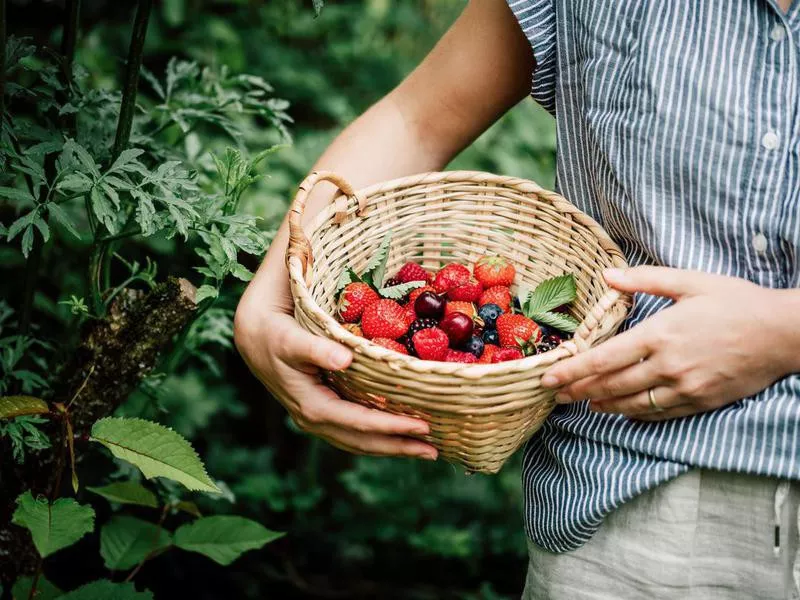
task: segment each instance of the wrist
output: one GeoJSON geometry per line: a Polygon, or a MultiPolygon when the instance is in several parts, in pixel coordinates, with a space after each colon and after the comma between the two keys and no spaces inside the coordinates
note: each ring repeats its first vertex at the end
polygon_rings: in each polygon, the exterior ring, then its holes
{"type": "Polygon", "coordinates": [[[776,351],[776,356],[782,375],[800,372],[800,289],[777,289],[769,291],[773,298],[768,308],[772,334],[772,343],[776,351]]]}

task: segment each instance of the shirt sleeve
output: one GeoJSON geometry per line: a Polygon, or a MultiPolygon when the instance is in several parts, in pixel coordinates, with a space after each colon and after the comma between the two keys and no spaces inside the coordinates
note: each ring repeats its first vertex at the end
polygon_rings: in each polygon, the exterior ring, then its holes
{"type": "Polygon", "coordinates": [[[532,77],[531,96],[547,110],[555,115],[555,89],[557,70],[556,41],[556,18],[554,0],[507,0],[509,6],[516,18],[523,32],[531,45],[536,62],[536,67],[532,77]]]}

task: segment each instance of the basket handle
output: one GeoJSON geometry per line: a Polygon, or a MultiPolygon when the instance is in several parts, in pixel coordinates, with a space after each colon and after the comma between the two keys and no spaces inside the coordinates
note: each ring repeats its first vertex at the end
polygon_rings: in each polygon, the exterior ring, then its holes
{"type": "Polygon", "coordinates": [[[565,344],[574,354],[588,350],[599,336],[612,326],[617,316],[612,309],[617,302],[623,297],[622,293],[614,289],[610,289],[604,294],[588,313],[574,334],[572,340],[574,344],[565,344]]]}
{"type": "Polygon", "coordinates": [[[363,212],[366,202],[354,189],[347,180],[335,173],[327,171],[312,171],[300,185],[289,212],[289,241],[286,254],[287,266],[290,258],[295,257],[300,260],[304,275],[309,266],[313,264],[313,256],[309,240],[305,234],[302,224],[302,219],[305,209],[306,202],[309,194],[316,184],[322,181],[328,181],[334,184],[345,195],[357,201],[359,215],[363,212]]]}

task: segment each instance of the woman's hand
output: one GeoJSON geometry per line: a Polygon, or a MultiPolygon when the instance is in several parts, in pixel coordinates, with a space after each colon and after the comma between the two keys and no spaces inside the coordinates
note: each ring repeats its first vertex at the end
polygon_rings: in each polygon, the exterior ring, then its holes
{"type": "Polygon", "coordinates": [[[712,410],[757,393],[796,369],[800,332],[797,326],[798,290],[776,290],[761,287],[742,279],[662,267],[639,267],[630,269],[606,271],[606,281],[614,288],[628,292],[642,292],[671,298],[677,302],[625,332],[590,350],[562,362],[549,369],[541,381],[546,387],[559,388],[556,401],[564,404],[590,398],[592,411],[623,414],[641,420],[664,420],[712,410]],[[657,407],[651,405],[650,388],[657,407]]]}
{"type": "Polygon", "coordinates": [[[346,368],[353,358],[349,349],[328,339],[315,336],[300,327],[291,315],[291,303],[286,272],[274,262],[272,268],[265,262],[241,300],[235,316],[235,341],[238,349],[251,371],[284,406],[300,429],[320,437],[339,448],[357,454],[409,456],[435,460],[438,453],[432,446],[405,436],[428,434],[430,428],[424,421],[382,412],[344,400],[319,381],[319,369],[336,370],[346,368]]]}

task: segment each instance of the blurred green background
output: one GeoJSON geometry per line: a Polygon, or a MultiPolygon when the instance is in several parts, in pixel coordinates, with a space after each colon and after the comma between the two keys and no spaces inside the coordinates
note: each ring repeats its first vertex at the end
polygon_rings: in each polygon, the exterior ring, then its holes
{"type": "MultiPolygon", "coordinates": [[[[237,512],[289,533],[284,539],[244,557],[227,570],[184,554],[162,556],[143,569],[140,581],[160,598],[366,598],[490,600],[520,597],[526,566],[518,456],[496,476],[467,476],[449,464],[424,464],[407,460],[351,457],[292,429],[282,408],[260,387],[231,348],[220,354],[221,372],[197,365],[169,378],[156,404],[143,393],[133,397],[126,411],[155,417],[191,438],[214,476],[228,484],[237,512]]],[[[276,95],[290,101],[292,145],[272,155],[263,167],[268,177],[246,197],[247,211],[262,216],[267,230],[282,218],[296,186],[328,143],[348,123],[398,83],[419,62],[462,9],[466,0],[328,0],[317,18],[309,0],[165,0],[157,4],[146,38],[145,66],[160,73],[172,55],[208,65],[226,65],[233,71],[262,76],[274,86],[276,95]]],[[[449,166],[532,178],[548,188],[553,186],[555,135],[553,119],[529,99],[513,109],[449,166]]],[[[118,89],[130,34],[133,4],[84,0],[77,59],[97,85],[118,89]]],[[[26,15],[21,1],[19,34],[48,37],[48,15],[41,13],[26,15]]],[[[255,128],[246,135],[248,147],[268,147],[271,133],[255,128]]],[[[240,286],[222,301],[234,307],[240,286]]],[[[219,148],[231,143],[220,136],[219,148]]],[[[63,573],[72,568],[64,559],[63,573]]]]}

